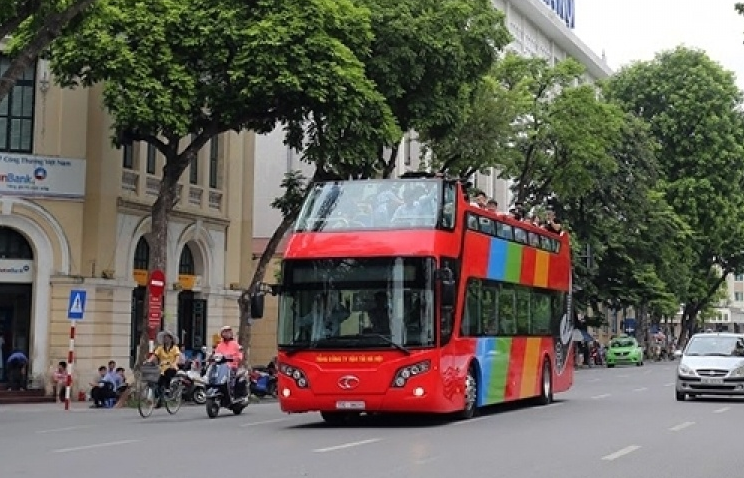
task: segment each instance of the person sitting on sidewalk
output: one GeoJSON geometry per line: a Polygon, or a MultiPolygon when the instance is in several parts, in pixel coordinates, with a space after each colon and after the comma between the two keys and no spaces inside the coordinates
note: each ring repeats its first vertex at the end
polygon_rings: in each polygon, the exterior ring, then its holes
{"type": "Polygon", "coordinates": [[[115,384],[110,381],[107,376],[107,369],[105,365],[98,368],[98,376],[90,383],[91,389],[91,397],[94,403],[90,408],[103,408],[107,400],[116,397],[115,390],[115,384]]]}
{"type": "Polygon", "coordinates": [[[57,403],[65,401],[66,395],[66,389],[68,377],[67,364],[65,361],[60,361],[56,370],[52,375],[53,387],[53,392],[55,396],[55,400],[57,403]]]}
{"type": "Polygon", "coordinates": [[[129,398],[131,391],[130,387],[127,381],[124,368],[120,367],[116,369],[116,373],[119,379],[116,391],[117,399],[116,408],[122,408],[129,398]]]}

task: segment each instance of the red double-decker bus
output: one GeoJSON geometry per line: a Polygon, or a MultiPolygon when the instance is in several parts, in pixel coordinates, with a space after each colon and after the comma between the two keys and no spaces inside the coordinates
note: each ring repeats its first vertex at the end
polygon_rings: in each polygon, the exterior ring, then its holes
{"type": "Polygon", "coordinates": [[[331,182],[313,185],[286,248],[282,269],[278,331],[279,361],[279,398],[282,410],[290,413],[319,411],[327,422],[341,423],[357,414],[395,412],[455,413],[470,419],[478,407],[534,397],[543,404],[551,402],[554,393],[568,390],[573,380],[571,301],[571,267],[569,238],[471,205],[460,181],[420,177],[408,179],[331,182]]]}

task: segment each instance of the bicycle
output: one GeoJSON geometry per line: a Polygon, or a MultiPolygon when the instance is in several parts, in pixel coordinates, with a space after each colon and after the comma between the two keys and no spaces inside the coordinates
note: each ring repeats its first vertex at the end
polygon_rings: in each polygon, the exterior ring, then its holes
{"type": "Polygon", "coordinates": [[[183,385],[180,378],[174,377],[171,381],[169,386],[166,390],[159,386],[160,370],[158,366],[154,364],[143,364],[140,370],[141,376],[139,389],[137,394],[138,402],[138,411],[142,418],[148,418],[152,413],[158,401],[162,397],[165,407],[169,414],[173,415],[179,411],[182,404],[183,389],[183,385]]]}

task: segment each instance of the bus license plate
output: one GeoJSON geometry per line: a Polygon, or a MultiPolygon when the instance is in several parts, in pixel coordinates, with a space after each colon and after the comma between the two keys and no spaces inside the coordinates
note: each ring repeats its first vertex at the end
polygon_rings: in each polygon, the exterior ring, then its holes
{"type": "Polygon", "coordinates": [[[724,383],[723,379],[719,378],[702,378],[702,382],[703,384],[714,385],[721,385],[724,383]]]}
{"type": "Polygon", "coordinates": [[[349,410],[357,410],[364,409],[366,406],[365,402],[361,401],[336,401],[336,409],[349,410]]]}

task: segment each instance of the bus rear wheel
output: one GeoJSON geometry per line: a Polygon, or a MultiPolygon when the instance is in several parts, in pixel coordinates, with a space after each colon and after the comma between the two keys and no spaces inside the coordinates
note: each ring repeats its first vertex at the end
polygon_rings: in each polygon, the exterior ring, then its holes
{"type": "Polygon", "coordinates": [[[540,386],[540,394],[537,399],[537,403],[540,405],[547,405],[553,402],[553,394],[552,371],[549,361],[546,359],[543,364],[540,386]]]}
{"type": "Polygon", "coordinates": [[[464,393],[465,397],[463,410],[459,414],[459,418],[465,420],[473,418],[476,412],[476,405],[478,390],[478,384],[475,373],[474,367],[470,366],[465,381],[464,393]]]}

